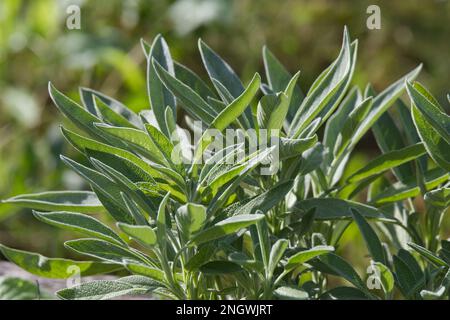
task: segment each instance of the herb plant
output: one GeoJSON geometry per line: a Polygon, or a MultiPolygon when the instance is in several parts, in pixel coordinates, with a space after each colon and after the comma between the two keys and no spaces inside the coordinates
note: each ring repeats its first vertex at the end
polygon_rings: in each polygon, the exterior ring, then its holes
{"type": "Polygon", "coordinates": [[[450,119],[438,102],[421,84],[414,82],[421,65],[378,94],[369,84],[363,91],[351,84],[356,61],[358,41],[352,41],[345,29],[341,49],[335,61],[320,74],[305,95],[298,84],[300,72],[292,76],[266,47],[263,51],[266,83],[257,72],[245,87],[229,65],[200,39],[199,46],[202,60],[212,85],[207,84],[191,70],[172,59],[166,41],[158,35],[151,45],[141,41],[147,60],[147,79],[150,110],[135,113],[118,101],[92,89],[80,88],[82,106],[70,99],[49,83],[49,92],[56,106],[77,128],[77,132],[61,127],[62,133],[72,146],[86,157],[81,163],[61,155],[62,161],[87,181],[93,191],[56,191],[16,196],[5,201],[34,209],[33,216],[45,223],[82,234],[86,237],[65,242],[64,247],[94,259],[90,262],[60,259],[0,246],[5,257],[31,273],[48,278],[69,278],[75,269],[82,276],[118,271],[130,274],[114,280],[89,281],[56,292],[61,299],[107,299],[127,294],[147,294],[172,299],[440,299],[449,297],[450,275],[450,242],[440,238],[444,214],[449,205],[450,137],[450,119]],[[353,221],[358,226],[371,258],[367,274],[362,276],[339,253],[341,236],[353,221]],[[194,121],[223,135],[231,128],[243,134],[243,142],[212,150],[216,139],[203,130],[194,150],[186,150],[180,127],[195,131],[194,121]],[[358,171],[346,172],[347,164],[359,142],[371,130],[382,153],[358,171]],[[278,143],[263,150],[249,151],[250,132],[255,132],[259,144],[277,138],[278,143]],[[268,174],[260,174],[267,163],[275,164],[276,170],[268,174]],[[400,98],[406,90],[411,101],[410,109],[400,98]],[[392,116],[388,109],[395,110],[397,117],[392,116]]]}

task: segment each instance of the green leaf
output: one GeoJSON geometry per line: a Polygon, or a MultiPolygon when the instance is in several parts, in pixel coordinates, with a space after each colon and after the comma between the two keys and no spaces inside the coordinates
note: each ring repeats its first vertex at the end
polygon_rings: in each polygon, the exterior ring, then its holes
{"type": "Polygon", "coordinates": [[[286,264],[285,269],[287,270],[291,270],[297,267],[302,264],[303,264],[316,257],[326,254],[335,250],[333,246],[326,246],[321,245],[305,250],[297,253],[289,257],[286,264]]]}
{"type": "Polygon", "coordinates": [[[391,293],[394,288],[394,277],[392,273],[387,266],[379,262],[373,262],[372,260],[372,266],[377,269],[377,270],[374,274],[378,279],[382,286],[384,292],[387,293],[391,293]]]}
{"type": "Polygon", "coordinates": [[[329,253],[321,256],[320,255],[319,260],[323,263],[332,271],[336,274],[342,277],[354,285],[359,289],[367,293],[367,291],[365,284],[362,280],[358,274],[349,263],[339,256],[333,253],[329,253]]]}
{"type": "Polygon", "coordinates": [[[80,90],[80,94],[83,104],[89,112],[98,117],[102,117],[103,120],[108,121],[121,118],[121,121],[126,120],[127,126],[140,127],[140,122],[139,118],[135,113],[120,102],[102,93],[92,89],[81,87],[80,90]],[[99,100],[104,103],[101,106],[95,103],[99,100]],[[106,106],[109,110],[102,107],[106,106]]]}
{"type": "Polygon", "coordinates": [[[408,246],[415,250],[417,252],[422,256],[432,263],[436,266],[439,267],[446,267],[446,268],[450,267],[447,263],[432,252],[429,250],[423,247],[413,243],[408,243],[408,246]]]}
{"type": "Polygon", "coordinates": [[[258,73],[256,73],[252,79],[246,89],[230,104],[220,113],[214,119],[210,126],[211,128],[215,128],[222,131],[232,123],[237,117],[241,115],[253,99],[258,91],[260,86],[261,79],[258,73]]]}
{"type": "Polygon", "coordinates": [[[371,298],[364,292],[356,288],[352,287],[336,287],[326,292],[322,295],[320,296],[320,300],[367,300],[371,298]]]}
{"type": "Polygon", "coordinates": [[[231,95],[235,98],[241,95],[244,90],[243,84],[230,66],[215,52],[200,39],[199,38],[198,45],[203,63],[209,76],[212,80],[214,79],[224,86],[231,95]]]}
{"type": "Polygon", "coordinates": [[[137,225],[147,225],[147,220],[144,213],[142,211],[137,205],[129,196],[122,192],[121,194],[122,198],[127,210],[129,213],[134,219],[137,225]]]}
{"type": "Polygon", "coordinates": [[[313,84],[297,112],[292,123],[289,135],[294,138],[298,137],[303,130],[318,116],[322,117],[322,121],[329,117],[337,106],[345,91],[351,79],[354,67],[354,61],[356,57],[356,44],[351,46],[347,28],[345,28],[344,33],[342,47],[338,57],[319,77],[313,84]]]}
{"type": "Polygon", "coordinates": [[[125,295],[142,295],[147,294],[155,289],[158,285],[149,278],[141,276],[129,276],[115,280],[96,280],[81,284],[71,288],[62,289],[57,292],[57,296],[61,299],[66,300],[106,300],[125,295]]]}
{"type": "MultiPolygon", "coordinates": [[[[384,154],[388,153],[392,151],[401,149],[405,147],[401,132],[396,125],[393,118],[389,114],[388,112],[385,112],[372,127],[372,131],[374,134],[377,143],[380,149],[384,154]]],[[[400,181],[404,182],[414,175],[413,169],[410,164],[406,164],[393,168],[393,172],[400,181]]]]}
{"type": "Polygon", "coordinates": [[[321,143],[317,143],[311,148],[304,151],[300,157],[300,167],[297,174],[305,175],[319,168],[323,162],[327,151],[321,143]]]}
{"type": "Polygon", "coordinates": [[[44,192],[40,193],[19,195],[2,201],[3,202],[17,205],[38,210],[44,210],[48,211],[59,210],[75,211],[85,213],[92,213],[104,211],[104,208],[94,192],[86,191],[52,191],[48,192],[44,192]]]}
{"type": "Polygon", "coordinates": [[[163,84],[180,100],[181,104],[185,110],[188,114],[196,119],[200,120],[209,125],[212,121],[216,115],[216,111],[197,93],[190,87],[176,78],[168,72],[160,65],[155,61],[153,61],[153,67],[163,84]]]}
{"type": "Polygon", "coordinates": [[[147,263],[147,261],[140,255],[136,252],[134,252],[130,249],[125,248],[102,240],[88,238],[84,239],[70,240],[65,242],[64,246],[74,251],[85,255],[103,260],[108,262],[125,265],[125,261],[133,261],[139,263],[147,263]]]}
{"type": "Polygon", "coordinates": [[[150,160],[155,162],[159,164],[166,165],[168,164],[166,160],[158,148],[150,137],[144,131],[136,129],[131,128],[119,127],[112,126],[104,124],[96,124],[96,127],[107,134],[113,137],[118,138],[127,143],[131,147],[133,151],[137,151],[150,160]]]}
{"type": "Polygon", "coordinates": [[[59,91],[49,82],[48,89],[51,97],[54,103],[63,114],[73,123],[79,128],[91,135],[103,139],[93,124],[96,123],[102,122],[99,118],[87,111],[77,103],[70,99],[59,91]]]}
{"type": "Polygon", "coordinates": [[[335,142],[336,143],[333,148],[333,155],[336,157],[340,156],[345,150],[345,148],[349,145],[353,135],[369,111],[372,106],[373,102],[372,96],[360,102],[348,115],[345,120],[344,124],[341,129],[335,142]]]}
{"type": "MultiPolygon", "coordinates": [[[[157,183],[153,177],[141,168],[137,166],[131,161],[124,158],[123,157],[106,152],[92,150],[90,149],[86,149],[86,154],[89,159],[99,159],[103,164],[107,165],[120,173],[129,180],[134,183],[148,183],[155,184],[157,183]]],[[[105,175],[109,176],[108,174],[105,175]]]]}
{"type": "Polygon", "coordinates": [[[307,150],[314,146],[317,143],[318,139],[317,135],[302,139],[294,139],[281,137],[280,140],[279,159],[282,160],[288,159],[293,157],[297,157],[307,150]]]}
{"type": "Polygon", "coordinates": [[[268,274],[269,278],[271,278],[278,264],[282,258],[287,248],[289,243],[288,240],[284,239],[279,239],[274,244],[271,249],[269,258],[268,269],[268,274]]]}
{"type": "Polygon", "coordinates": [[[198,270],[199,267],[204,264],[212,258],[217,249],[216,244],[213,242],[209,242],[200,247],[198,251],[187,261],[185,265],[185,269],[189,271],[193,271],[198,270]]]}
{"type": "Polygon", "coordinates": [[[287,300],[307,300],[309,297],[308,293],[300,289],[291,287],[284,286],[278,288],[274,291],[274,295],[280,299],[287,300]]]}
{"type": "Polygon", "coordinates": [[[437,289],[438,290],[433,291],[427,290],[421,290],[420,293],[421,297],[425,300],[436,300],[440,299],[444,296],[446,289],[446,288],[442,286],[437,289]]]}
{"type": "Polygon", "coordinates": [[[254,224],[258,221],[264,219],[264,215],[260,214],[248,214],[244,215],[240,215],[231,217],[217,223],[213,226],[201,232],[195,236],[189,241],[188,246],[200,245],[200,244],[221,238],[228,235],[235,233],[240,230],[254,224]]]}
{"type": "Polygon", "coordinates": [[[184,231],[188,235],[192,234],[200,230],[203,226],[206,220],[207,215],[206,214],[206,208],[202,205],[197,204],[193,203],[188,203],[178,208],[176,215],[176,219],[179,226],[179,229],[184,231]]]}
{"type": "Polygon", "coordinates": [[[203,80],[196,74],[191,70],[185,66],[177,62],[174,63],[175,74],[177,79],[186,84],[191,88],[198,94],[206,101],[208,101],[208,98],[216,98],[217,96],[203,80]]]}
{"type": "Polygon", "coordinates": [[[149,247],[153,247],[156,243],[156,233],[151,227],[142,225],[133,225],[122,223],[117,223],[118,227],[131,238],[137,241],[144,246],[149,247]]]}
{"type": "Polygon", "coordinates": [[[158,211],[156,222],[157,229],[156,234],[158,243],[161,249],[166,247],[167,239],[167,237],[166,230],[171,228],[166,225],[166,207],[170,197],[170,193],[167,193],[163,199],[162,200],[159,206],[158,211]]]}
{"type": "Polygon", "coordinates": [[[357,87],[353,87],[342,101],[337,110],[329,119],[326,123],[325,131],[324,136],[324,145],[333,150],[336,144],[336,140],[342,130],[345,123],[349,115],[356,106],[360,104],[362,100],[360,92],[357,87]]]}
{"type": "MultiPolygon", "coordinates": [[[[265,45],[263,48],[263,60],[265,69],[265,73],[267,78],[268,84],[272,92],[275,93],[282,91],[286,88],[291,80],[292,76],[265,45]]],[[[297,109],[300,105],[303,99],[304,99],[304,95],[298,85],[294,84],[294,89],[293,87],[292,97],[288,109],[289,117],[291,120],[294,116],[297,109]]]]}
{"type": "Polygon", "coordinates": [[[243,271],[242,267],[240,265],[230,261],[222,261],[216,260],[218,261],[211,261],[206,263],[201,266],[200,266],[199,270],[203,273],[209,275],[218,275],[234,273],[243,271]]]}
{"type": "Polygon", "coordinates": [[[78,269],[81,276],[88,276],[97,274],[108,273],[122,268],[116,264],[112,264],[99,262],[85,261],[76,261],[67,259],[53,258],[49,258],[36,253],[13,249],[0,244],[0,250],[7,259],[25,270],[33,274],[41,277],[59,279],[65,279],[73,276],[74,268],[78,269]]]}
{"type": "Polygon", "coordinates": [[[16,277],[0,277],[0,300],[31,300],[45,298],[51,299],[51,295],[45,294],[42,298],[42,294],[40,289],[36,283],[23,279],[16,277]]]}
{"type": "Polygon", "coordinates": [[[450,144],[446,141],[426,118],[422,114],[417,107],[413,104],[411,107],[412,117],[418,133],[425,146],[426,149],[431,158],[441,167],[446,171],[450,171],[450,150],[450,144]]]}
{"type": "Polygon", "coordinates": [[[386,265],[387,261],[385,256],[383,247],[377,235],[370,225],[367,222],[361,214],[355,209],[351,209],[352,214],[355,221],[363,237],[370,254],[375,261],[386,265]]]}
{"type": "MultiPolygon", "coordinates": [[[[223,59],[201,40],[199,39],[198,45],[203,63],[212,82],[223,101],[229,103],[241,95],[244,90],[244,86],[234,71],[223,59]]],[[[253,124],[253,117],[250,108],[247,108],[241,118],[246,123],[246,127],[251,128],[253,124]]]]}
{"type": "Polygon", "coordinates": [[[125,205],[122,201],[121,192],[120,188],[104,175],[98,172],[80,164],[68,158],[61,156],[62,161],[68,165],[90,183],[103,205],[106,207],[107,211],[116,221],[132,223],[133,219],[127,211],[125,205]]]}
{"type": "Polygon", "coordinates": [[[450,188],[445,187],[430,191],[425,194],[424,199],[426,201],[430,204],[436,207],[443,208],[447,208],[450,204],[450,188]]]}
{"type": "Polygon", "coordinates": [[[183,178],[177,173],[170,169],[160,165],[149,163],[128,151],[92,140],[79,135],[66,129],[62,128],[63,135],[76,149],[83,153],[85,149],[89,149],[106,153],[110,153],[125,158],[155,178],[161,178],[161,179],[174,181],[182,185],[185,183],[183,178]]]}
{"type": "Polygon", "coordinates": [[[306,213],[308,211],[313,208],[316,208],[315,218],[321,220],[352,218],[351,208],[355,209],[365,217],[368,218],[372,218],[381,219],[386,221],[390,221],[382,212],[375,208],[370,206],[351,201],[334,198],[312,198],[297,202],[295,209],[306,213]]]}
{"type": "MultiPolygon", "coordinates": [[[[119,171],[113,168],[94,158],[89,159],[95,168],[100,171],[114,181],[118,186],[122,190],[131,197],[133,201],[134,201],[149,214],[155,217],[156,206],[150,197],[147,197],[139,187],[130,180],[119,171]]],[[[126,208],[129,209],[129,207],[126,202],[122,195],[123,191],[120,191],[121,197],[126,208]]],[[[130,213],[136,218],[132,211],[130,213]]],[[[134,219],[138,222],[139,220],[134,219]]]]}
{"type": "Polygon", "coordinates": [[[257,107],[257,116],[258,124],[260,128],[269,130],[272,129],[280,129],[283,123],[285,116],[287,112],[288,102],[288,97],[283,93],[278,94],[264,95],[260,100],[257,107]]]}
{"type": "Polygon", "coordinates": [[[96,219],[92,217],[83,214],[72,212],[50,212],[46,213],[33,211],[33,215],[39,220],[48,224],[64,229],[78,232],[101,239],[121,245],[125,245],[124,241],[110,228],[96,219]]]}
{"type": "Polygon", "coordinates": [[[402,260],[408,267],[411,271],[416,282],[423,280],[425,274],[424,273],[421,268],[421,267],[415,257],[408,251],[404,249],[400,249],[397,254],[398,258],[402,260]]]}
{"type": "Polygon", "coordinates": [[[149,137],[152,141],[154,146],[157,148],[157,152],[161,155],[165,164],[170,167],[175,168],[172,159],[172,152],[174,147],[170,139],[165,136],[155,127],[150,124],[145,124],[145,128],[149,137]]]}
{"type": "Polygon", "coordinates": [[[260,128],[264,128],[270,130],[281,130],[287,114],[289,107],[293,98],[294,92],[296,88],[296,83],[298,79],[300,73],[299,72],[288,82],[285,90],[276,94],[271,94],[263,96],[260,101],[257,107],[258,124],[260,128]]]}
{"type": "Polygon", "coordinates": [[[151,278],[152,279],[159,282],[160,283],[165,283],[165,275],[163,271],[162,270],[147,266],[139,264],[130,263],[126,262],[125,266],[127,270],[128,270],[134,274],[140,275],[151,278]]]}
{"type": "MultiPolygon", "coordinates": [[[[131,128],[135,128],[137,127],[130,122],[130,121],[120,114],[111,109],[111,107],[109,106],[104,102],[98,98],[94,99],[95,106],[97,109],[103,121],[116,126],[127,127],[131,128]]],[[[137,115],[133,115],[138,119],[137,115]]]]}
{"type": "Polygon", "coordinates": [[[352,183],[360,181],[367,178],[381,173],[387,170],[408,162],[417,158],[426,153],[423,143],[419,143],[414,145],[406,147],[402,149],[389,152],[385,153],[373,160],[367,165],[362,168],[348,178],[348,181],[352,183]]]}
{"type": "Polygon", "coordinates": [[[441,137],[450,145],[450,116],[444,113],[442,109],[437,102],[431,95],[422,85],[417,82],[413,84],[407,81],[406,85],[408,93],[413,103],[420,111],[422,115],[426,120],[441,137]]]}
{"type": "Polygon", "coordinates": [[[171,92],[162,84],[160,79],[159,74],[155,68],[155,60],[159,67],[172,76],[174,75],[174,65],[166,42],[161,35],[157,35],[152,44],[147,60],[147,87],[150,104],[160,129],[166,136],[170,136],[165,120],[165,110],[168,105],[171,108],[174,114],[176,114],[176,105],[175,98],[171,92]]]}
{"type": "Polygon", "coordinates": [[[400,288],[402,292],[406,298],[410,298],[411,294],[415,294],[411,290],[416,287],[417,281],[413,273],[409,267],[407,263],[406,263],[401,259],[397,256],[393,256],[393,262],[395,270],[396,279],[400,288]]]}
{"type": "Polygon", "coordinates": [[[371,109],[367,115],[355,131],[349,144],[346,150],[352,150],[364,135],[390,106],[393,104],[402,93],[405,87],[405,80],[412,80],[417,76],[421,69],[422,65],[419,66],[399,80],[391,85],[379,94],[373,99],[373,103],[371,109]]]}
{"type": "Polygon", "coordinates": [[[284,199],[287,194],[292,188],[292,181],[288,181],[277,185],[261,194],[254,197],[248,200],[245,200],[237,204],[233,205],[227,210],[231,215],[235,216],[253,214],[259,210],[266,213],[284,199]]]}
{"type": "MultiPolygon", "coordinates": [[[[420,194],[420,189],[417,185],[416,179],[411,177],[409,182],[403,184],[402,182],[396,183],[384,190],[371,200],[371,204],[372,203],[376,205],[381,205],[394,202],[403,200],[408,198],[412,198],[420,194]]],[[[431,170],[425,174],[425,186],[427,190],[431,190],[442,183],[446,182],[449,178],[449,174],[445,173],[442,169],[436,168],[431,170]]]]}

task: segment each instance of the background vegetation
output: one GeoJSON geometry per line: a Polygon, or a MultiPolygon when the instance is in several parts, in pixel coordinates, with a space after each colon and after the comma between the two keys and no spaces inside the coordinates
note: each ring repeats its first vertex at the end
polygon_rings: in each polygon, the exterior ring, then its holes
{"type": "MultiPolygon", "coordinates": [[[[61,152],[76,157],[72,149],[62,142],[58,124],[65,121],[51,103],[47,91],[47,84],[50,80],[71,97],[78,100],[77,86],[89,87],[110,95],[137,109],[147,108],[148,102],[145,86],[145,61],[139,42],[141,37],[150,42],[156,34],[163,33],[170,45],[173,57],[204,76],[196,44],[199,36],[230,62],[236,70],[242,70],[241,78],[247,82],[255,70],[262,70],[261,48],[265,43],[292,72],[301,69],[300,86],[305,90],[339,52],[343,24],[348,26],[352,36],[360,41],[359,57],[354,79],[356,84],[370,81],[378,91],[423,61],[424,68],[419,78],[444,105],[450,78],[449,42],[450,34],[450,1],[326,1],[218,0],[138,1],[99,0],[95,1],[1,0],[0,8],[0,199],[23,193],[63,189],[81,189],[83,182],[73,173],[65,169],[58,156],[61,152]],[[79,4],[81,8],[81,30],[67,30],[66,25],[66,7],[71,4],[79,4]],[[368,30],[366,26],[368,4],[377,4],[381,7],[382,30],[368,30]]],[[[67,255],[59,241],[71,236],[38,222],[31,217],[31,211],[0,203],[0,243],[53,256],[67,255]]],[[[362,141],[352,165],[359,167],[380,152],[369,136],[362,141]]],[[[352,252],[352,260],[362,258],[352,243],[359,234],[354,227],[345,233],[346,252],[352,252]]]]}

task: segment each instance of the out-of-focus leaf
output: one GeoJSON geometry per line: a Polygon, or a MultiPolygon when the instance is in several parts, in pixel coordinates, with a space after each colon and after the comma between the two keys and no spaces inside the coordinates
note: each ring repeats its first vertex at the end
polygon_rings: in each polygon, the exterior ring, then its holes
{"type": "Polygon", "coordinates": [[[3,245],[0,245],[0,250],[7,259],[25,270],[35,275],[46,278],[65,279],[73,276],[73,268],[76,267],[79,271],[81,276],[86,276],[104,273],[108,273],[122,268],[116,264],[87,261],[76,261],[67,259],[53,258],[48,258],[39,254],[9,248],[3,245]]]}

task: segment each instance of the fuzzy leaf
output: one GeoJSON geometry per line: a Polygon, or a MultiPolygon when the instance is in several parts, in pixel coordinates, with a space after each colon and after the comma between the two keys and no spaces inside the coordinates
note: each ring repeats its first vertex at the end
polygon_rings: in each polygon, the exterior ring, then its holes
{"type": "Polygon", "coordinates": [[[302,290],[296,288],[284,286],[278,288],[274,291],[274,295],[281,299],[286,300],[307,300],[309,297],[308,293],[302,290]]]}
{"type": "Polygon", "coordinates": [[[175,105],[176,107],[175,98],[171,92],[162,84],[158,73],[155,69],[155,61],[157,62],[159,67],[172,76],[174,75],[174,68],[172,59],[167,44],[161,35],[157,35],[152,44],[147,60],[147,86],[150,103],[157,122],[162,132],[168,137],[170,133],[168,130],[165,120],[165,110],[168,105],[171,108],[174,114],[176,114],[175,105]]]}
{"type": "Polygon", "coordinates": [[[418,143],[418,144],[406,147],[402,149],[389,152],[385,153],[373,160],[367,165],[358,171],[348,178],[348,182],[357,182],[367,178],[381,173],[391,168],[393,168],[410,161],[415,159],[426,153],[426,151],[422,143],[418,143]]]}
{"type": "Polygon", "coordinates": [[[221,238],[227,235],[233,234],[239,230],[247,227],[254,224],[258,221],[264,218],[264,215],[258,214],[240,215],[231,217],[217,223],[213,226],[201,232],[195,236],[189,241],[188,246],[200,245],[200,244],[221,238]]]}
{"type": "Polygon", "coordinates": [[[85,239],[69,240],[64,243],[64,246],[74,251],[85,255],[103,260],[111,263],[122,264],[122,265],[127,261],[134,261],[138,263],[146,263],[146,260],[140,255],[126,248],[101,240],[95,239],[91,239],[87,238],[85,239]]]}
{"type": "Polygon", "coordinates": [[[85,213],[92,213],[104,211],[104,208],[94,192],[86,191],[51,191],[49,192],[44,192],[40,193],[20,195],[1,201],[5,203],[9,203],[33,209],[49,211],[60,210],[75,211],[85,213]]]}
{"type": "Polygon", "coordinates": [[[137,241],[144,246],[151,247],[156,244],[156,233],[151,227],[142,225],[133,225],[122,223],[117,223],[118,227],[131,238],[137,241]]]}
{"type": "Polygon", "coordinates": [[[114,298],[119,296],[128,295],[146,294],[154,290],[158,285],[149,278],[141,276],[129,276],[115,280],[97,280],[84,283],[71,288],[62,289],[57,292],[57,296],[61,299],[66,300],[105,300],[114,298]]]}
{"type": "Polygon", "coordinates": [[[39,220],[45,223],[64,229],[78,232],[101,239],[121,245],[125,245],[124,241],[110,228],[96,219],[92,217],[83,214],[72,212],[38,212],[34,211],[33,214],[39,220]]]}
{"type": "Polygon", "coordinates": [[[440,134],[414,104],[411,107],[412,117],[418,133],[426,148],[428,153],[435,162],[446,171],[450,171],[450,145],[440,134]]]}

